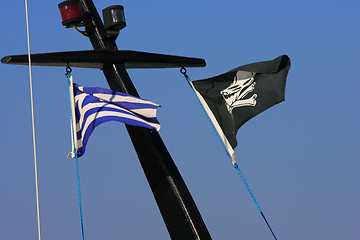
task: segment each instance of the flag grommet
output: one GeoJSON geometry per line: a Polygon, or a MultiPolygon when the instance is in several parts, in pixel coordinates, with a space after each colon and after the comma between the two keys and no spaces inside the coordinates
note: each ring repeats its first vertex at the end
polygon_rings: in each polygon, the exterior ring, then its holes
{"type": "Polygon", "coordinates": [[[68,62],[66,69],[66,75],[70,74],[72,72],[72,68],[70,66],[68,62]]]}
{"type": "Polygon", "coordinates": [[[180,71],[182,74],[186,74],[187,72],[187,71],[185,67],[182,67],[180,70],[180,71]]]}

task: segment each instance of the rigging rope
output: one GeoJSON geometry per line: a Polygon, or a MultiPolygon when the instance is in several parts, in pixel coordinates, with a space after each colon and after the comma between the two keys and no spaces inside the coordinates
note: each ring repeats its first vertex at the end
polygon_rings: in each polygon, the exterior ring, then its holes
{"type": "Polygon", "coordinates": [[[273,236],[275,240],[277,240],[277,239],[265,216],[258,203],[251,189],[239,167],[234,158],[232,158],[220,136],[207,113],[200,100],[196,93],[196,91],[189,77],[186,73],[187,72],[185,68],[184,67],[180,69],[180,71],[184,76],[193,92],[197,99],[207,118],[221,143],[230,160],[231,160],[234,167],[241,179],[245,186],[253,201],[260,213],[266,224],[273,236]]]}
{"type": "Polygon", "coordinates": [[[25,0],[26,23],[27,33],[27,37],[28,59],[29,70],[30,96],[31,105],[32,123],[32,127],[33,149],[34,158],[35,182],[36,193],[37,215],[37,221],[38,235],[38,239],[41,240],[40,216],[39,192],[38,177],[37,156],[36,146],[35,127],[34,107],[33,94],[32,72],[31,63],[30,39],[29,24],[28,4],[27,0],[25,0]]]}
{"type": "Polygon", "coordinates": [[[73,115],[72,102],[74,100],[72,97],[71,91],[73,91],[73,79],[71,73],[72,69],[68,66],[66,69],[66,73],[65,75],[68,81],[69,88],[69,93],[70,113],[70,121],[71,131],[72,145],[73,151],[71,155],[72,158],[74,158],[75,169],[76,179],[76,183],[78,199],[78,204],[80,219],[81,232],[81,236],[82,240],[84,240],[84,227],[83,220],[82,207],[81,194],[80,181],[79,170],[78,155],[75,149],[75,133],[74,124],[75,124],[74,120],[75,116],[73,115]]]}

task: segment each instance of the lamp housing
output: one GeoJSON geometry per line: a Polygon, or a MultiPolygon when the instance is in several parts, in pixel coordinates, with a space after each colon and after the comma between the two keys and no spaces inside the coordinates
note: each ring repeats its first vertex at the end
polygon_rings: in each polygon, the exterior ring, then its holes
{"type": "Polygon", "coordinates": [[[126,27],[126,24],[124,11],[124,7],[120,5],[114,5],[106,8],[102,10],[104,25],[105,29],[108,31],[119,31],[125,27],[126,27]]]}
{"type": "Polygon", "coordinates": [[[62,25],[67,26],[65,27],[80,26],[82,25],[82,15],[80,11],[79,5],[77,0],[66,0],[57,5],[60,11],[62,19],[62,25]]]}

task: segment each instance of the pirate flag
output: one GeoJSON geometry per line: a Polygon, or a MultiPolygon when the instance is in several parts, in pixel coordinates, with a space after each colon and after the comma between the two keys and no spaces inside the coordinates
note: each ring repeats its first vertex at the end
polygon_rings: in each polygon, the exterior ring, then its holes
{"type": "Polygon", "coordinates": [[[234,149],[237,145],[236,135],[240,127],[246,122],[258,114],[280,102],[284,101],[285,87],[287,75],[290,67],[290,60],[288,56],[284,55],[270,61],[258,62],[239,67],[221,75],[206,79],[189,82],[194,89],[197,96],[208,116],[213,124],[227,151],[234,161],[234,149]]]}

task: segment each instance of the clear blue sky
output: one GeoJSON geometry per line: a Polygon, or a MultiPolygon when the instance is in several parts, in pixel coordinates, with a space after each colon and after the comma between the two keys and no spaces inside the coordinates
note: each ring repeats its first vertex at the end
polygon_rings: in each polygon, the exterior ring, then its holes
{"type": "MultiPolygon", "coordinates": [[[[355,240],[360,238],[359,209],[360,195],[360,155],[359,60],[360,48],[359,15],[360,1],[234,1],[189,1],[94,1],[99,11],[109,5],[124,4],[127,24],[117,40],[119,49],[135,50],[204,58],[207,62],[206,68],[188,69],[189,76],[194,80],[217,75],[244,64],[272,59],[286,53],[292,61],[286,88],[286,101],[261,114],[244,125],[239,131],[236,152],[238,162],[263,210],[279,239],[300,240],[355,240]]],[[[130,70],[130,75],[141,96],[162,105],[157,115],[162,127],[160,134],[187,184],[213,239],[248,240],[273,239],[241,181],[232,166],[191,91],[178,69],[161,70],[130,70]]],[[[80,160],[80,169],[86,239],[113,239],[148,240],[170,239],[125,128],[121,123],[110,122],[97,128],[89,140],[86,154],[80,160]]],[[[68,98],[65,68],[47,67],[33,67],[41,214],[43,240],[81,239],[80,232],[73,160],[65,158],[71,147],[68,98]]],[[[36,214],[28,67],[0,64],[2,89],[0,139],[0,240],[21,240],[36,239],[36,214]]],[[[89,40],[72,30],[62,27],[56,1],[29,0],[31,53],[92,49],[89,40]]],[[[0,56],[27,53],[24,2],[20,1],[5,1],[0,10],[1,27],[0,56]]],[[[108,87],[100,70],[73,68],[73,74],[76,82],[82,85],[108,87]]]]}

